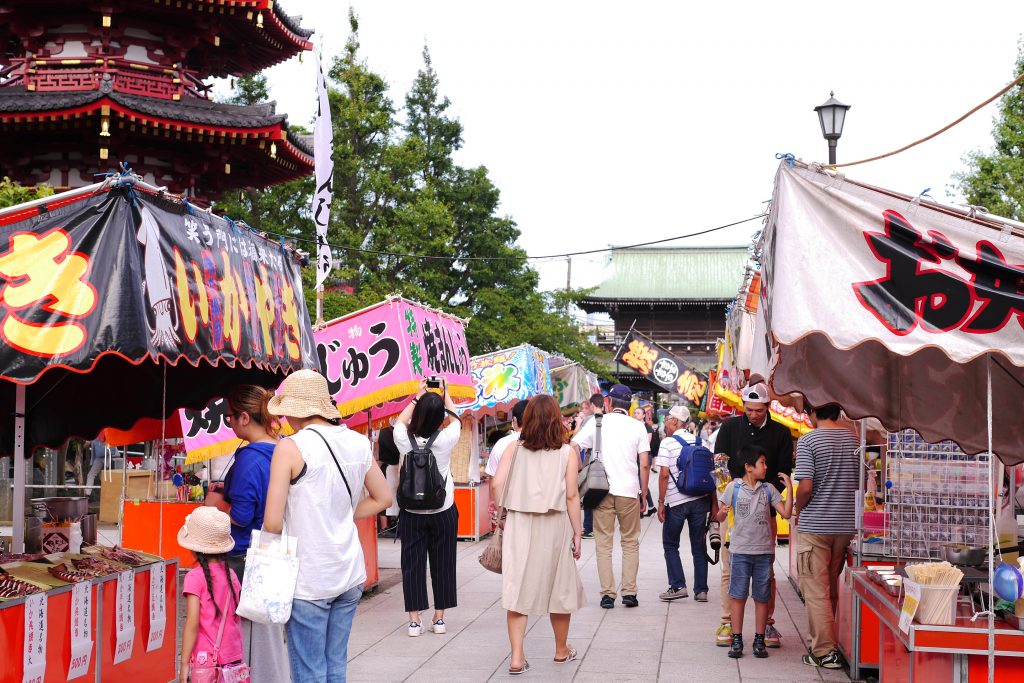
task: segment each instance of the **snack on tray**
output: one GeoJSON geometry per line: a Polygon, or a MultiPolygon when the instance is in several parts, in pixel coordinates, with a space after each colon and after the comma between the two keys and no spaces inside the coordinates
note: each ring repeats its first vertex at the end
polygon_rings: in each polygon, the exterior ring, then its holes
{"type": "Polygon", "coordinates": [[[43,589],[33,584],[16,578],[6,573],[0,573],[0,599],[12,599],[22,597],[43,591],[43,589]]]}
{"type": "Polygon", "coordinates": [[[77,583],[94,577],[88,572],[76,569],[66,563],[62,563],[48,567],[48,572],[58,579],[71,583],[77,583]]]}

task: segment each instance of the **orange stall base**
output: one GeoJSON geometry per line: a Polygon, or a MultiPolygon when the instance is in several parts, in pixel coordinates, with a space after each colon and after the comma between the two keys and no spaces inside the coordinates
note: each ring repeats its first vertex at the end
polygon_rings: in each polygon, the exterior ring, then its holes
{"type": "MultiPolygon", "coordinates": [[[[91,587],[92,609],[91,632],[93,643],[88,672],[74,681],[103,681],[107,683],[137,683],[141,681],[171,681],[175,679],[176,665],[177,562],[171,559],[165,566],[165,630],[162,645],[151,652],[145,652],[149,631],[149,606],[150,566],[139,567],[134,572],[135,595],[134,613],[135,631],[130,658],[116,665],[113,661],[116,644],[116,596],[117,576],[113,575],[93,580],[91,587]]],[[[46,665],[43,683],[66,682],[71,659],[70,623],[71,585],[47,591],[46,665]]],[[[23,599],[0,604],[0,647],[5,654],[5,665],[0,668],[0,683],[21,683],[23,679],[23,660],[25,616],[23,599]]]]}
{"type": "Polygon", "coordinates": [[[456,484],[454,492],[454,500],[458,510],[458,520],[457,535],[460,540],[472,540],[476,541],[491,532],[491,528],[489,507],[490,499],[490,485],[485,482],[477,486],[456,484]]]}
{"type": "MultiPolygon", "coordinates": [[[[177,533],[183,524],[186,516],[203,503],[180,503],[173,501],[124,501],[122,528],[122,545],[126,548],[138,550],[165,558],[177,558],[183,568],[191,568],[196,563],[191,552],[180,547],[177,542],[177,533]],[[158,540],[162,536],[162,547],[158,546],[158,540]]],[[[379,582],[376,521],[374,517],[356,521],[366,565],[367,580],[364,588],[370,589],[379,582]]]]}

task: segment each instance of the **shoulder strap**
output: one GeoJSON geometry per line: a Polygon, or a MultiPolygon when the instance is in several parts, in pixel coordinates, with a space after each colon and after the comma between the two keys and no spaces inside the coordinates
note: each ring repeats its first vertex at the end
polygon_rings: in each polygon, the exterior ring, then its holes
{"type": "Polygon", "coordinates": [[[593,450],[590,460],[600,460],[601,452],[601,431],[603,414],[599,414],[594,417],[596,422],[595,431],[595,438],[593,450]]]}
{"type": "Polygon", "coordinates": [[[225,561],[224,568],[226,573],[228,588],[224,603],[222,610],[221,622],[219,626],[216,640],[214,646],[215,655],[217,659],[217,663],[220,664],[219,653],[219,648],[221,643],[225,625],[228,615],[228,609],[233,593],[232,576],[231,571],[225,561]]]}
{"type": "Polygon", "coordinates": [[[430,450],[435,441],[440,434],[442,430],[438,429],[430,436],[426,443],[424,447],[426,450],[430,450]]]}
{"type": "Polygon", "coordinates": [[[741,484],[737,484],[738,480],[734,479],[732,483],[733,485],[733,490],[732,494],[731,507],[735,517],[735,508],[738,495],[738,491],[741,484]]]}
{"type": "Polygon", "coordinates": [[[344,473],[330,445],[324,436],[318,431],[308,427],[307,429],[318,436],[324,443],[330,453],[333,460],[342,478],[350,498],[354,502],[350,486],[344,473]]]}
{"type": "Polygon", "coordinates": [[[692,444],[688,444],[680,435],[674,434],[670,436],[679,443],[682,448],[684,448],[692,444]]]}
{"type": "Polygon", "coordinates": [[[508,496],[508,491],[512,478],[512,474],[522,442],[517,440],[516,450],[513,453],[512,460],[509,469],[509,473],[504,484],[501,497],[501,503],[499,507],[503,508],[508,496]]]}

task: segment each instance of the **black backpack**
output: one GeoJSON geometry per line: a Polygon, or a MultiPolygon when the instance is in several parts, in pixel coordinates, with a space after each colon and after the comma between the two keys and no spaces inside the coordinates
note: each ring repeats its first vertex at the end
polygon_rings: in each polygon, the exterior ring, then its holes
{"type": "Polygon", "coordinates": [[[431,448],[440,431],[439,429],[431,436],[423,447],[419,447],[415,437],[410,435],[414,448],[407,453],[401,466],[397,498],[400,508],[407,510],[435,510],[443,506],[446,499],[446,479],[441,476],[436,460],[431,448]]]}

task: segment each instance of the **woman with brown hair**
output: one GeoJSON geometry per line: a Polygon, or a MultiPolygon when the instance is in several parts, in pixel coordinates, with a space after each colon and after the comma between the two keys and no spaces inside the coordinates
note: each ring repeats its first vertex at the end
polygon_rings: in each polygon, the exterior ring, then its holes
{"type": "MultiPolygon", "coordinates": [[[[241,580],[244,576],[246,555],[253,530],[260,530],[263,524],[269,486],[272,456],[279,440],[280,424],[268,411],[269,400],[274,396],[273,392],[262,387],[248,384],[235,387],[226,397],[227,409],[224,421],[244,443],[236,451],[225,475],[223,495],[231,521],[230,530],[236,545],[227,555],[227,562],[241,580]]],[[[252,683],[277,683],[290,680],[284,630],[281,625],[255,623],[246,619],[242,622],[244,658],[250,665],[252,683]]]]}
{"type": "Polygon", "coordinates": [[[529,670],[524,649],[524,639],[529,615],[549,615],[555,638],[554,662],[567,663],[577,658],[577,651],[567,643],[571,613],[582,607],[586,599],[574,560],[579,559],[582,530],[578,482],[578,460],[565,443],[565,429],[558,404],[552,396],[542,395],[531,399],[524,416],[520,440],[507,447],[494,480],[497,499],[508,511],[502,547],[502,606],[508,610],[507,625],[512,652],[509,673],[516,676],[529,670]]]}

